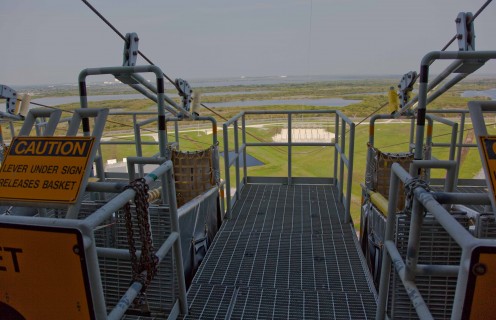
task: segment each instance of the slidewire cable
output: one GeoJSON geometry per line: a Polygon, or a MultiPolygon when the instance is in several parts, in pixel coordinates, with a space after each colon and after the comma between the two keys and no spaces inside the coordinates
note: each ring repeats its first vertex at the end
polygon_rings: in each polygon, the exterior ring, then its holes
{"type": "MultiPolygon", "coordinates": [[[[83,3],[91,10],[106,24],[123,40],[126,42],[126,39],[122,33],[111,23],[95,8],[86,0],[82,0],[83,3]]],[[[163,76],[179,91],[181,91],[180,89],[174,81],[164,73],[163,72],[163,76]]],[[[228,120],[216,112],[209,108],[204,104],[200,104],[205,108],[219,117],[225,121],[227,121],[228,120]]],[[[138,54],[142,57],[151,65],[155,65],[152,61],[145,56],[142,52],[138,50],[138,54]]],[[[266,142],[257,137],[252,134],[247,132],[247,134],[251,136],[261,142],[266,142]]]]}
{"type": "MultiPolygon", "coordinates": [[[[472,17],[467,23],[468,24],[472,23],[485,9],[492,1],[493,0],[487,0],[472,17]]],[[[356,126],[360,125],[363,122],[383,108],[389,103],[384,103],[376,110],[360,121],[356,126]]],[[[457,38],[457,34],[455,34],[441,50],[441,51],[445,51],[457,38]]],[[[416,82],[420,75],[421,74],[417,74],[412,83],[416,82]]],[[[430,65],[434,62],[432,61],[428,64],[430,65]]]]}

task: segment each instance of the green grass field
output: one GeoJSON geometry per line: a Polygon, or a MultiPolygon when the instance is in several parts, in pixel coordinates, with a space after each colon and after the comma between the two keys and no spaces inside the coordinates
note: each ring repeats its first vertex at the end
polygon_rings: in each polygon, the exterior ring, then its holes
{"type": "MultiPolygon", "coordinates": [[[[292,177],[333,177],[334,147],[293,147],[292,177]]],[[[248,147],[247,153],[264,163],[265,165],[248,167],[248,176],[286,177],[288,172],[288,152],[287,147],[248,147]]],[[[360,184],[365,182],[365,176],[367,149],[367,143],[369,139],[369,126],[367,122],[356,127],[352,192],[352,215],[355,222],[359,221],[361,197],[361,189],[360,184]]],[[[377,123],[375,127],[375,141],[374,146],[385,152],[408,152],[410,130],[409,123],[403,120],[390,123],[377,123]]],[[[180,132],[179,136],[181,149],[187,151],[204,149],[212,144],[212,135],[206,134],[203,129],[196,131],[191,129],[186,132],[180,132]]],[[[465,156],[460,168],[460,178],[471,178],[480,171],[481,166],[477,149],[471,149],[465,156]]],[[[280,131],[281,125],[271,125],[260,128],[248,128],[247,142],[263,141],[271,142],[274,135],[280,131]]],[[[117,159],[121,162],[124,157],[136,154],[135,145],[103,145],[102,149],[106,159],[117,159]]],[[[448,142],[451,136],[451,129],[447,126],[435,124],[433,134],[433,142],[438,143],[448,142]]],[[[433,148],[433,157],[444,160],[448,159],[448,148],[433,148]]],[[[143,153],[146,157],[158,153],[158,146],[149,146],[143,145],[143,153]]],[[[432,178],[439,178],[444,176],[444,171],[432,171],[432,178]]],[[[223,153],[222,129],[219,133],[219,151],[223,153]]],[[[120,135],[117,141],[132,141],[133,137],[120,135]]],[[[229,144],[233,146],[233,130],[229,130],[229,144]]],[[[224,177],[224,160],[221,156],[220,163],[223,179],[224,177]]],[[[142,141],[153,141],[152,136],[144,136],[142,141]]],[[[231,169],[231,184],[234,185],[234,171],[231,169]]],[[[171,134],[168,139],[172,141],[176,138],[171,134]]],[[[334,127],[327,127],[329,131],[334,132],[334,127]]],[[[490,130],[496,133],[496,129],[490,130]]]]}
{"type": "MultiPolygon", "coordinates": [[[[362,102],[340,108],[331,106],[325,107],[299,106],[292,105],[256,107],[257,110],[301,110],[338,109],[358,123],[379,108],[387,99],[384,94],[390,86],[395,84],[396,79],[380,79],[375,80],[331,81],[327,82],[242,86],[194,88],[201,92],[252,92],[248,94],[202,96],[202,101],[207,105],[215,102],[284,99],[329,98],[358,99],[362,102]]],[[[320,176],[329,177],[333,175],[334,147],[293,147],[292,176],[297,177],[320,176]]],[[[369,123],[365,122],[356,127],[352,197],[352,210],[354,221],[357,223],[360,210],[361,192],[360,183],[364,182],[369,131],[369,123]]],[[[286,177],[288,171],[286,147],[249,147],[247,152],[265,164],[248,168],[248,176],[271,176],[286,177]]],[[[409,123],[400,123],[396,122],[376,125],[374,146],[385,152],[407,152],[409,145],[409,123]]],[[[496,80],[488,79],[476,79],[462,82],[427,107],[429,110],[438,109],[466,109],[467,102],[474,99],[463,98],[459,95],[466,90],[484,90],[496,87],[496,80]]],[[[272,137],[281,130],[281,125],[276,123],[286,122],[273,115],[247,116],[250,121],[273,123],[262,128],[249,128],[248,142],[265,141],[272,141],[272,137]]],[[[195,131],[196,123],[184,121],[187,131],[182,131],[179,135],[182,150],[200,150],[212,145],[212,136],[206,134],[203,130],[195,131]]],[[[133,125],[130,116],[112,116],[105,129],[115,141],[134,142],[134,137],[131,133],[133,125]]],[[[158,108],[149,100],[127,100],[107,101],[91,103],[90,107],[117,109],[125,111],[154,111],[158,108]]],[[[470,149],[463,153],[460,169],[460,178],[472,178],[481,170],[478,150],[470,149]]],[[[102,145],[104,160],[113,159],[120,161],[127,156],[136,156],[136,145],[132,144],[102,145]]],[[[219,129],[226,120],[246,109],[254,109],[249,107],[243,107],[233,107],[217,108],[212,112],[206,109],[200,109],[201,116],[211,116],[217,119],[219,129]]],[[[434,143],[444,143],[449,141],[451,136],[449,126],[435,124],[434,133],[434,143]]],[[[135,93],[130,89],[121,86],[116,92],[109,92],[109,88],[90,88],[89,94],[108,94],[135,93]]],[[[39,96],[52,96],[77,95],[77,91],[71,91],[40,92],[39,96]]],[[[143,156],[151,156],[158,153],[157,145],[142,145],[143,156]]],[[[143,132],[143,141],[154,141],[153,136],[146,135],[157,131],[156,124],[148,126],[143,132]]],[[[433,156],[439,159],[448,159],[447,148],[432,148],[433,156]]],[[[59,107],[68,112],[79,107],[78,103],[59,107]]],[[[301,116],[296,122],[316,122],[307,116],[301,116]]],[[[223,152],[222,131],[219,130],[219,151],[223,152]]],[[[444,173],[440,171],[432,171],[432,177],[442,177],[444,173]]],[[[323,127],[330,132],[335,132],[332,123],[323,127]]],[[[9,130],[4,130],[4,141],[9,141],[9,130]]],[[[489,126],[490,133],[496,133],[494,126],[489,126]]],[[[143,120],[153,116],[140,116],[137,120],[143,120]]],[[[229,140],[233,140],[233,133],[230,129],[229,140]]],[[[220,164],[223,171],[223,157],[220,164]]],[[[64,134],[63,129],[56,134],[64,134]]]]}

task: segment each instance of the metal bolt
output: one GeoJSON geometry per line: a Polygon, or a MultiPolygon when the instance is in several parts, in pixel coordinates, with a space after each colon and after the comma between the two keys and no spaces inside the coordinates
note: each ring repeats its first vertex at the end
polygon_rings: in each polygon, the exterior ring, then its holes
{"type": "Polygon", "coordinates": [[[457,39],[462,39],[463,37],[463,35],[461,34],[457,34],[457,39]]]}
{"type": "Polygon", "coordinates": [[[135,51],[133,51],[133,55],[136,56],[137,56],[137,52],[135,51]]]}
{"type": "Polygon", "coordinates": [[[472,272],[477,276],[479,276],[483,275],[487,272],[487,268],[485,264],[480,263],[476,263],[472,268],[472,272]]]}
{"type": "Polygon", "coordinates": [[[135,36],[134,41],[138,42],[140,40],[138,39],[140,38],[136,37],[135,36]]]}
{"type": "Polygon", "coordinates": [[[76,245],[73,247],[73,252],[78,255],[79,255],[80,251],[79,247],[76,245]]]}
{"type": "Polygon", "coordinates": [[[456,23],[460,23],[461,22],[461,18],[456,18],[455,21],[456,23]]]}

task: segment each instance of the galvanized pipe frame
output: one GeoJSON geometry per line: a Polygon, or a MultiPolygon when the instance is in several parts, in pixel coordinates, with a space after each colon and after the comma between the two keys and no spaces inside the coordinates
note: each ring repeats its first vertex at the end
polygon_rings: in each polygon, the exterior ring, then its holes
{"type": "MultiPolygon", "coordinates": [[[[136,120],[136,115],[133,115],[134,125],[135,139],[136,151],[136,155],[140,158],[143,154],[142,149],[142,145],[158,145],[158,142],[142,142],[141,137],[141,127],[148,124],[158,121],[158,118],[152,118],[138,122],[136,120]]],[[[177,123],[175,123],[175,133],[176,133],[175,137],[177,145],[179,143],[179,139],[178,128],[177,123]]],[[[139,164],[139,175],[144,177],[144,168],[143,164],[139,164]]],[[[167,145],[167,126],[165,126],[166,134],[165,136],[167,145]]],[[[166,120],[167,122],[167,117],[166,120]]]]}
{"type": "MultiPolygon", "coordinates": [[[[496,240],[488,239],[478,239],[474,237],[453,218],[449,213],[435,198],[433,193],[427,191],[421,187],[414,188],[414,200],[420,206],[432,214],[435,218],[461,248],[462,252],[461,262],[458,268],[458,278],[457,285],[452,313],[452,318],[457,319],[461,317],[463,305],[465,297],[470,263],[471,254],[475,247],[484,246],[496,247],[496,240]]],[[[394,245],[386,246],[386,254],[383,255],[379,293],[378,307],[376,315],[376,319],[384,319],[389,283],[389,277],[391,260],[390,253],[396,254],[397,250],[393,243],[393,238],[395,226],[394,215],[395,210],[398,199],[397,191],[400,181],[405,183],[413,177],[405,171],[399,164],[395,163],[392,167],[392,171],[389,198],[388,212],[385,241],[390,241],[394,245]]],[[[413,276],[411,281],[414,283],[416,274],[425,274],[426,271],[430,274],[439,274],[445,272],[453,275],[455,270],[453,266],[427,265],[420,265],[414,264],[409,267],[405,267],[405,279],[409,281],[408,272],[412,272],[413,276]]],[[[418,167],[433,164],[437,161],[430,161],[426,160],[416,165],[418,167]]],[[[473,203],[473,198],[459,198],[459,204],[466,200],[473,203]]],[[[408,248],[412,248],[412,244],[409,238],[408,248]]],[[[488,199],[480,198],[486,204],[488,199]]],[[[418,246],[412,249],[418,252],[418,246]]],[[[453,199],[447,196],[448,200],[453,200],[453,199]]]]}
{"type": "MultiPolygon", "coordinates": [[[[206,121],[211,122],[212,126],[212,145],[215,145],[214,146],[218,144],[218,136],[217,123],[216,119],[210,116],[202,117],[204,116],[195,116],[192,121],[206,121]]],[[[167,122],[174,122],[175,127],[175,135],[176,141],[179,145],[179,136],[178,123],[185,120],[184,118],[174,117],[170,117],[172,118],[166,118],[166,133],[167,131],[167,122]]]]}
{"type": "MultiPolygon", "coordinates": [[[[239,128],[237,120],[236,122],[233,129],[234,129],[234,138],[233,136],[234,144],[234,150],[238,152],[235,158],[235,179],[236,187],[235,196],[235,200],[236,202],[240,198],[241,194],[240,181],[240,167],[239,154],[239,150],[241,150],[242,154],[246,153],[246,147],[244,149],[240,149],[239,142],[239,136],[238,132],[239,128]]],[[[242,121],[243,122],[245,121],[245,117],[243,114],[242,121]]],[[[246,144],[245,140],[241,144],[246,145],[246,144]]],[[[227,155],[225,153],[225,157],[228,157],[229,152],[227,155]]]]}
{"type": "MultiPolygon", "coordinates": [[[[61,224],[57,221],[73,221],[74,224],[82,226],[86,232],[86,237],[90,236],[90,249],[93,248],[94,254],[94,259],[88,259],[88,269],[94,270],[90,279],[96,278],[92,283],[92,287],[96,286],[101,288],[101,282],[99,275],[97,253],[94,240],[93,230],[110,217],[113,213],[121,208],[125,203],[134,198],[135,192],[133,189],[127,189],[83,220],[69,220],[55,219],[55,225],[61,224]],[[100,283],[94,283],[99,281],[100,283]]],[[[144,177],[147,184],[160,178],[162,185],[162,192],[169,191],[161,197],[168,200],[170,210],[172,231],[179,234],[179,226],[177,208],[175,201],[169,201],[175,198],[175,189],[172,174],[172,165],[171,161],[166,161],[152,172],[144,177]]],[[[183,314],[187,314],[187,303],[184,273],[178,272],[179,301],[180,309],[183,314]]],[[[180,241],[176,240],[173,244],[175,260],[177,270],[183,270],[183,265],[180,241]]],[[[159,159],[153,158],[149,159],[137,158],[129,158],[130,165],[141,162],[150,161],[162,162],[166,159],[159,159]]],[[[170,245],[170,236],[159,250],[158,254],[165,256],[164,250],[170,245]]],[[[128,293],[123,299],[131,297],[138,286],[133,284],[128,293]]],[[[102,303],[103,299],[99,301],[94,300],[94,304],[102,303]]],[[[115,312],[120,315],[120,310],[115,312]]],[[[50,220],[41,219],[45,222],[50,220]]],[[[119,305],[118,309],[123,307],[119,305]]],[[[103,306],[104,311],[106,306],[103,306]]]]}
{"type": "MultiPolygon", "coordinates": [[[[135,142],[136,156],[138,157],[142,157],[143,155],[142,149],[141,128],[144,125],[152,123],[159,120],[155,117],[139,122],[137,121],[136,116],[137,115],[133,115],[133,122],[134,126],[133,127],[135,135],[135,142]]],[[[144,176],[144,165],[140,165],[138,166],[139,176],[144,176]]],[[[134,177],[134,175],[130,177],[134,177]]]]}
{"type": "Polygon", "coordinates": [[[428,127],[428,132],[431,131],[431,132],[427,134],[427,137],[430,137],[430,141],[427,141],[427,144],[433,146],[433,147],[438,146],[449,146],[450,148],[449,153],[448,160],[454,160],[455,158],[456,145],[456,141],[458,133],[458,123],[452,121],[432,114],[426,114],[426,118],[429,122],[428,127]],[[436,121],[451,127],[451,140],[449,144],[438,144],[433,142],[433,135],[434,121],[436,121]]]}
{"type": "MultiPolygon", "coordinates": [[[[428,128],[426,136],[426,145],[431,146],[450,146],[449,156],[449,160],[453,160],[456,149],[456,141],[458,129],[458,124],[454,122],[444,118],[434,115],[427,114],[426,119],[428,122],[428,128]],[[434,121],[437,121],[443,124],[450,126],[452,129],[451,138],[451,142],[448,144],[435,144],[433,141],[433,133],[434,121]]],[[[378,120],[395,119],[395,116],[393,115],[378,114],[371,117],[370,121],[369,134],[369,144],[374,147],[375,135],[375,122],[378,120]]],[[[368,149],[367,158],[368,163],[370,163],[372,155],[372,151],[368,149]]],[[[414,141],[414,132],[415,131],[411,130],[410,135],[410,141],[414,141]]],[[[431,159],[431,154],[429,151],[426,155],[426,159],[431,159]]],[[[427,169],[427,181],[430,175],[427,169]]],[[[411,128],[413,129],[413,125],[411,128]]]]}
{"type": "Polygon", "coordinates": [[[0,118],[14,120],[20,121],[24,120],[24,117],[20,115],[14,115],[6,112],[0,111],[0,118]]]}
{"type": "Polygon", "coordinates": [[[308,110],[296,111],[276,111],[258,110],[256,111],[243,111],[227,121],[223,125],[224,147],[224,157],[226,181],[226,216],[230,218],[231,210],[237,200],[239,200],[240,190],[247,182],[248,178],[246,164],[246,148],[249,146],[255,147],[268,146],[281,146],[288,147],[288,183],[291,184],[293,179],[292,174],[292,147],[297,146],[335,146],[334,159],[334,176],[336,178],[339,170],[340,179],[336,179],[340,195],[340,201],[344,204],[345,210],[344,221],[351,222],[350,208],[351,204],[351,190],[353,174],[353,161],[355,125],[352,121],[341,112],[333,110],[318,110],[312,111],[308,110]],[[293,143],[291,135],[292,123],[292,114],[335,114],[335,138],[334,142],[326,143],[293,143]],[[246,115],[270,115],[275,114],[288,116],[288,143],[255,142],[246,142],[246,115]],[[233,202],[231,195],[230,168],[235,163],[236,185],[236,189],[233,202]],[[228,129],[233,124],[234,136],[234,156],[229,158],[229,138],[228,129]],[[242,182],[240,176],[239,159],[240,155],[244,158],[243,173],[244,174],[242,182]],[[242,144],[239,143],[238,124],[240,118],[242,122],[242,144]],[[344,190],[344,168],[347,167],[347,173],[346,190],[344,190]],[[347,146],[345,137],[348,132],[350,135],[350,140],[347,146]],[[346,132],[346,126],[350,128],[346,132]]]}
{"type": "MultiPolygon", "coordinates": [[[[167,108],[171,113],[177,116],[182,115],[182,116],[186,116],[188,118],[192,118],[192,114],[181,106],[180,106],[173,100],[166,95],[164,93],[163,100],[164,100],[170,105],[174,107],[176,109],[168,108],[167,108]]],[[[133,77],[133,79],[137,81],[144,86],[154,93],[157,94],[157,99],[159,99],[158,94],[160,91],[159,92],[159,88],[158,84],[157,87],[154,86],[140,75],[139,74],[135,74],[131,76],[133,77]]]]}
{"type": "Polygon", "coordinates": [[[25,118],[24,122],[17,136],[29,136],[32,129],[36,124],[36,120],[39,118],[46,118],[50,119],[46,122],[46,124],[44,132],[44,136],[53,136],[57,126],[59,122],[62,114],[62,110],[58,109],[37,108],[29,110],[25,118]]]}
{"type": "MultiPolygon", "coordinates": [[[[466,115],[470,112],[467,110],[429,110],[426,112],[433,114],[456,114],[460,116],[460,120],[457,140],[456,147],[456,159],[457,165],[455,181],[455,185],[458,185],[459,177],[459,168],[461,160],[462,148],[468,147],[469,148],[477,147],[477,144],[471,143],[473,144],[468,144],[464,143],[464,136],[466,120],[466,115]]],[[[436,144],[439,146],[446,146],[443,144],[436,144]]]]}
{"type": "Polygon", "coordinates": [[[422,296],[415,283],[415,279],[407,279],[407,272],[408,268],[405,264],[399,252],[396,247],[395,243],[391,240],[384,241],[384,247],[387,253],[390,257],[392,263],[401,280],[404,287],[407,292],[410,299],[420,319],[434,319],[427,306],[422,296]]]}
{"type": "MultiPolygon", "coordinates": [[[[100,155],[101,153],[100,143],[104,130],[109,111],[108,109],[83,109],[85,108],[75,110],[67,132],[67,136],[76,136],[82,123],[84,137],[85,136],[91,136],[95,137],[95,144],[92,149],[89,158],[90,163],[96,162],[97,176],[102,180],[104,178],[103,161],[100,155]],[[91,117],[95,118],[93,131],[90,134],[89,118],[91,117]]],[[[80,192],[75,204],[70,206],[69,207],[66,214],[66,218],[71,219],[75,219],[77,218],[83,197],[83,192],[80,192]]],[[[86,186],[92,172],[89,169],[90,165],[85,171],[81,185],[83,191],[86,186]]]]}
{"type": "Polygon", "coordinates": [[[434,51],[426,54],[421,60],[420,73],[420,78],[418,98],[417,117],[417,125],[414,160],[422,160],[422,152],[424,136],[424,130],[427,101],[428,88],[429,66],[436,60],[449,60],[453,59],[466,60],[482,60],[486,61],[492,59],[496,59],[496,51],[434,51]]]}
{"type": "MultiPolygon", "coordinates": [[[[459,175],[459,167],[461,158],[462,148],[468,147],[470,148],[477,147],[477,144],[469,144],[463,143],[466,121],[466,115],[470,112],[467,110],[427,110],[426,119],[429,123],[429,127],[435,124],[430,121],[437,121],[452,127],[452,134],[450,143],[432,143],[432,147],[450,147],[449,156],[450,160],[456,159],[457,165],[455,180],[455,185],[458,185],[459,175]],[[454,114],[460,116],[460,123],[455,122],[445,118],[435,115],[438,114],[454,114]],[[456,137],[454,135],[455,131],[457,132],[456,137]]],[[[374,139],[375,123],[377,120],[390,119],[394,119],[394,116],[388,115],[381,114],[372,116],[370,120],[369,139],[369,143],[374,144],[374,139]]],[[[411,143],[414,139],[415,135],[414,124],[414,118],[411,117],[412,121],[411,143]]],[[[429,138],[429,134],[431,137],[431,141],[434,136],[427,130],[426,142],[429,138]]],[[[370,160],[371,154],[369,150],[367,157],[369,162],[370,160]]]]}
{"type": "MultiPolygon", "coordinates": [[[[463,60],[455,60],[433,80],[429,83],[428,90],[429,92],[442,82],[458,68],[463,64],[463,60]]],[[[418,95],[417,95],[409,101],[398,113],[400,115],[410,108],[417,102],[418,102],[418,95]]]]}
{"type": "Polygon", "coordinates": [[[138,73],[144,73],[151,72],[156,75],[158,108],[158,132],[160,155],[163,158],[166,154],[165,143],[166,139],[165,134],[165,112],[166,108],[173,110],[173,109],[165,105],[164,77],[162,71],[159,67],[152,65],[147,66],[119,67],[109,67],[84,69],[80,73],[78,78],[79,84],[80,98],[81,108],[88,108],[86,81],[86,77],[91,75],[118,74],[135,75],[138,73]]]}
{"type": "MultiPolygon", "coordinates": [[[[424,210],[421,204],[414,197],[413,201],[408,239],[408,244],[405,262],[406,267],[404,276],[407,281],[415,281],[417,267],[419,254],[418,249],[420,245],[420,238],[424,215],[424,210]]],[[[410,166],[410,174],[412,177],[416,177],[416,173],[425,168],[439,168],[446,169],[447,172],[444,189],[447,193],[454,190],[454,179],[456,164],[452,161],[427,160],[419,161],[418,160],[412,162],[410,166]]],[[[401,181],[406,184],[409,180],[401,181]]]]}

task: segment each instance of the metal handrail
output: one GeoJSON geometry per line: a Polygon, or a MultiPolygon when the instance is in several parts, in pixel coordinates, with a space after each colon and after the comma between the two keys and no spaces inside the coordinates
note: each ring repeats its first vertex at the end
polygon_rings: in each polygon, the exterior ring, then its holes
{"type": "MultiPolygon", "coordinates": [[[[452,319],[458,319],[462,317],[463,307],[467,289],[468,276],[470,272],[470,262],[472,251],[479,246],[485,246],[496,247],[496,239],[478,239],[468,232],[446,209],[442,204],[446,203],[453,204],[472,204],[489,205],[490,201],[488,194],[477,197],[472,196],[464,197],[448,192],[440,192],[436,193],[430,192],[420,185],[413,190],[413,205],[408,244],[407,261],[403,260],[394,242],[395,214],[398,197],[398,188],[400,182],[404,184],[413,177],[397,163],[391,166],[392,172],[390,183],[388,212],[386,225],[385,250],[382,261],[381,277],[379,287],[379,295],[376,319],[385,319],[390,272],[392,263],[396,270],[420,319],[433,319],[432,315],[416,285],[415,276],[427,272],[431,274],[458,274],[454,304],[453,302],[452,319]],[[438,222],[461,248],[462,252],[459,266],[441,265],[421,265],[417,264],[419,253],[418,246],[424,211],[431,213],[438,222]]],[[[417,160],[413,162],[414,171],[419,168],[432,167],[450,169],[451,165],[434,160],[417,160]]],[[[450,180],[454,180],[454,170],[451,169],[450,180]]]]}
{"type": "Polygon", "coordinates": [[[353,173],[353,162],[354,142],[355,124],[341,112],[333,110],[318,110],[312,111],[308,110],[296,111],[262,111],[244,111],[238,114],[223,124],[224,148],[225,180],[227,193],[226,197],[226,216],[230,219],[232,209],[236,201],[240,199],[240,193],[243,188],[248,182],[248,176],[246,163],[246,151],[247,147],[273,146],[288,147],[288,173],[284,183],[291,185],[294,181],[292,174],[292,147],[299,146],[327,146],[334,147],[334,164],[333,177],[328,181],[333,181],[338,187],[340,197],[340,201],[344,204],[345,210],[344,221],[351,222],[350,212],[352,179],[353,173]],[[312,142],[306,143],[302,142],[296,143],[292,141],[291,131],[292,127],[292,116],[298,114],[335,114],[335,126],[334,141],[318,143],[319,142],[312,142]],[[287,115],[288,137],[288,142],[247,142],[246,135],[246,115],[287,115]],[[233,130],[234,141],[233,142],[234,155],[230,157],[229,152],[231,147],[229,137],[229,130],[233,130]],[[234,165],[235,183],[235,191],[233,195],[231,193],[231,169],[234,165]],[[347,172],[346,191],[345,189],[344,177],[345,167],[347,172]],[[240,159],[242,156],[243,162],[242,170],[241,172],[240,159]],[[345,140],[348,133],[349,141],[345,140]],[[239,132],[241,127],[241,139],[239,132]]]}

